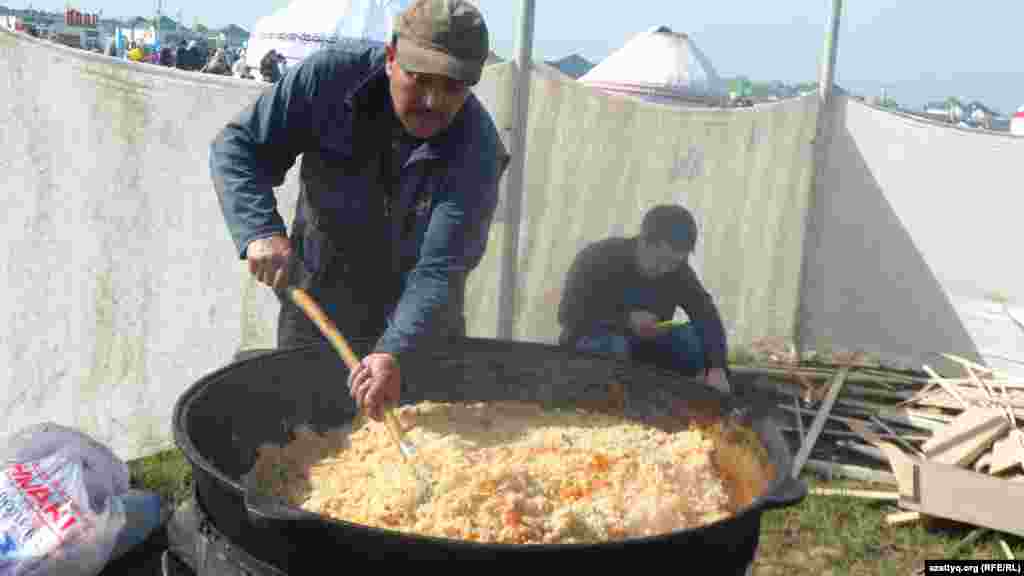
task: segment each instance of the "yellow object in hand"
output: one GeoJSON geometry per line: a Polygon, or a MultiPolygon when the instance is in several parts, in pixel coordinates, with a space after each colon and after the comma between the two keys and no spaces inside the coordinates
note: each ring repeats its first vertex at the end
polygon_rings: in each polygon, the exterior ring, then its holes
{"type": "Polygon", "coordinates": [[[668,320],[656,324],[656,328],[660,329],[665,328],[672,328],[686,325],[689,322],[685,320],[668,320]]]}

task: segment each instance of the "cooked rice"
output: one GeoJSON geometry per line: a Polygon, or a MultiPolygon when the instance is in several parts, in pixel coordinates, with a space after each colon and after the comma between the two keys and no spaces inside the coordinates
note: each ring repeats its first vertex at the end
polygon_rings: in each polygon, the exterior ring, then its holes
{"type": "Polygon", "coordinates": [[[355,430],[336,430],[321,436],[305,428],[297,431],[295,439],[285,447],[262,446],[253,472],[263,489],[303,509],[358,524],[441,537],[497,543],[584,543],[660,534],[706,524],[729,515],[728,493],[712,462],[713,437],[698,427],[670,433],[620,417],[577,410],[546,410],[536,405],[513,402],[462,404],[425,402],[397,410],[408,440],[417,447],[416,464],[425,468],[434,484],[430,499],[418,505],[416,478],[381,422],[367,422],[355,430]]]}

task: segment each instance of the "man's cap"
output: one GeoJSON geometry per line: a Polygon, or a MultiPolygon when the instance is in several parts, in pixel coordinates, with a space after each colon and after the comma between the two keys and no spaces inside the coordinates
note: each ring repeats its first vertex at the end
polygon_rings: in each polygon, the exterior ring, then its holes
{"type": "Polygon", "coordinates": [[[397,37],[397,62],[403,70],[415,73],[443,75],[473,85],[479,82],[483,66],[489,54],[489,36],[483,17],[475,6],[466,0],[415,0],[412,5],[396,16],[394,26],[397,37]]]}
{"type": "Polygon", "coordinates": [[[673,249],[689,253],[693,250],[696,244],[698,232],[696,220],[690,212],[683,206],[671,204],[654,206],[645,214],[642,224],[642,233],[645,239],[655,242],[667,242],[673,249]]]}

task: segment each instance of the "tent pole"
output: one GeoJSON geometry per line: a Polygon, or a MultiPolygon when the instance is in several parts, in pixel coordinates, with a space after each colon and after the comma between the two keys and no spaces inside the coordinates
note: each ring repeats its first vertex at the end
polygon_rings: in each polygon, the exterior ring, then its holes
{"type": "Polygon", "coordinates": [[[832,12],[829,18],[821,64],[817,97],[816,132],[813,148],[813,164],[807,210],[805,218],[803,250],[798,288],[797,316],[795,320],[794,345],[799,359],[812,347],[808,326],[812,314],[807,302],[810,290],[815,288],[809,279],[813,262],[813,252],[819,246],[822,232],[820,228],[824,215],[818,213],[822,208],[823,189],[829,143],[831,139],[831,126],[834,79],[842,4],[842,0],[832,0],[832,12]]]}
{"type": "Polygon", "coordinates": [[[525,150],[529,103],[531,58],[533,37],[535,0],[520,0],[520,10],[514,70],[515,76],[510,101],[513,108],[513,117],[510,158],[505,185],[503,253],[502,252],[497,335],[499,339],[513,340],[516,294],[518,284],[518,261],[521,208],[524,184],[525,150]]]}

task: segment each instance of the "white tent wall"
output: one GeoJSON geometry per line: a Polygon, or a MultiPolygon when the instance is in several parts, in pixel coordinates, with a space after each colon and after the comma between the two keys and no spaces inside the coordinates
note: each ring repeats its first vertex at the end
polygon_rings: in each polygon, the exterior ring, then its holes
{"type": "MultiPolygon", "coordinates": [[[[731,340],[744,344],[768,336],[793,337],[802,245],[802,228],[810,174],[811,142],[815,128],[814,99],[798,99],[768,106],[735,110],[687,110],[612,97],[555,74],[532,73],[519,264],[520,284],[515,313],[515,335],[519,339],[554,342],[558,336],[557,309],[566,272],[577,252],[586,244],[610,235],[636,234],[644,211],[659,202],[680,202],[693,210],[702,230],[694,263],[722,310],[731,340]]],[[[492,230],[487,258],[471,279],[468,314],[473,335],[494,336],[503,222],[492,230]]],[[[487,68],[504,83],[513,70],[510,62],[487,68]]]]}
{"type": "Polygon", "coordinates": [[[1005,134],[955,128],[946,124],[892,113],[837,94],[824,179],[820,184],[813,224],[821,239],[810,244],[811,272],[805,281],[802,329],[811,348],[868,352],[891,363],[919,369],[924,362],[938,369],[946,364],[936,354],[949,353],[985,361],[995,367],[1020,374],[1024,363],[1024,269],[1019,264],[1019,219],[1024,210],[1019,171],[1024,157],[1024,139],[1005,134]]]}

